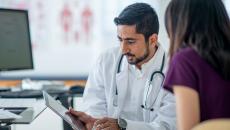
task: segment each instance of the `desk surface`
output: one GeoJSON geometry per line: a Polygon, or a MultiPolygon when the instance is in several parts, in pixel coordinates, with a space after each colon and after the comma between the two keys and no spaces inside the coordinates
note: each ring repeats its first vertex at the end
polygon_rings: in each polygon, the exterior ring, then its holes
{"type": "Polygon", "coordinates": [[[4,106],[2,107],[6,109],[4,110],[7,110],[16,114],[20,115],[22,118],[10,120],[0,120],[0,123],[18,124],[29,124],[41,114],[46,108],[46,106],[44,100],[42,99],[29,98],[27,99],[1,99],[4,101],[10,103],[3,104],[4,106]],[[15,104],[12,104],[13,103],[15,104]]]}
{"type": "MultiPolygon", "coordinates": [[[[1,86],[5,87],[3,86],[8,86],[12,87],[17,86],[21,84],[21,80],[0,80],[0,88],[1,86]]],[[[78,85],[81,86],[85,86],[86,82],[86,80],[63,80],[65,84],[65,86],[69,87],[70,86],[78,85]]]]}

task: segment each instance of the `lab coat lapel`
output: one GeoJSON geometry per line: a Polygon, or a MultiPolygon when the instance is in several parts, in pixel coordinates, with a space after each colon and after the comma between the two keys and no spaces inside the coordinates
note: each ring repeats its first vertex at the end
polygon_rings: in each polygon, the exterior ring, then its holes
{"type": "Polygon", "coordinates": [[[124,70],[117,74],[116,75],[116,79],[118,94],[118,110],[117,114],[119,115],[121,111],[123,108],[125,100],[126,92],[127,94],[128,82],[128,68],[127,66],[129,65],[127,65],[124,70]]]}

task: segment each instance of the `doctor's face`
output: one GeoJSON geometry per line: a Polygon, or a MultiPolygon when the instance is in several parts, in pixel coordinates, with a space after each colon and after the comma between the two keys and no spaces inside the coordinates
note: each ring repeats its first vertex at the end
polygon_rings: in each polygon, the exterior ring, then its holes
{"type": "MultiPolygon", "coordinates": [[[[150,43],[146,41],[144,35],[139,33],[136,33],[136,26],[134,25],[118,25],[117,28],[118,40],[119,40],[121,45],[120,45],[122,52],[122,54],[126,56],[128,63],[131,64],[135,65],[139,68],[141,68],[141,65],[151,59],[155,52],[155,50],[153,50],[153,45],[154,45],[154,49],[156,44],[153,44],[150,43]]],[[[155,40],[154,42],[156,42],[155,40]]]]}

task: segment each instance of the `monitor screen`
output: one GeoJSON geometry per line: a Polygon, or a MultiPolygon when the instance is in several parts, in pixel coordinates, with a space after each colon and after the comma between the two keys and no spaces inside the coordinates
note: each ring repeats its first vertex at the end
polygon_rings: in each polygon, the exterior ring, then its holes
{"type": "Polygon", "coordinates": [[[29,27],[28,12],[24,10],[6,9],[0,9],[0,71],[17,70],[29,69],[33,69],[32,51],[31,47],[31,43],[29,27]]]}

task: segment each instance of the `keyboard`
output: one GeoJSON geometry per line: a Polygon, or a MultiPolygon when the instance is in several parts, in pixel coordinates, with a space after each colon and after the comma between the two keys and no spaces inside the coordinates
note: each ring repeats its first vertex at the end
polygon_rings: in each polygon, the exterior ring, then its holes
{"type": "Polygon", "coordinates": [[[40,90],[22,90],[20,91],[13,91],[1,92],[0,95],[1,98],[38,98],[42,97],[42,91],[40,90]]]}
{"type": "Polygon", "coordinates": [[[7,110],[12,113],[19,115],[20,114],[28,108],[24,107],[7,107],[9,108],[4,108],[4,110],[7,110]]]}
{"type": "MultiPolygon", "coordinates": [[[[23,90],[19,91],[14,91],[0,92],[0,97],[3,98],[42,98],[43,96],[42,90],[23,90]]],[[[67,90],[55,89],[49,89],[51,90],[47,90],[46,89],[47,93],[52,94],[62,94],[68,92],[67,90]]]]}

